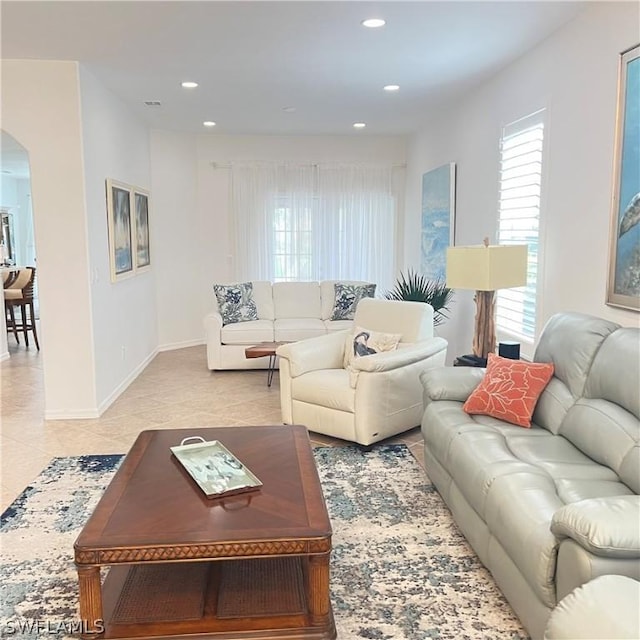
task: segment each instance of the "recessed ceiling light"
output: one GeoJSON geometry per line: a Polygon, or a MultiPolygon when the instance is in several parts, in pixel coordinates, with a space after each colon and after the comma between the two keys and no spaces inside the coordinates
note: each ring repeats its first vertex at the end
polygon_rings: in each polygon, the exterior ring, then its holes
{"type": "Polygon", "coordinates": [[[284,112],[291,113],[296,111],[296,107],[292,106],[287,106],[282,109],[284,112]]]}
{"type": "Polygon", "coordinates": [[[212,121],[204,121],[203,124],[206,127],[212,127],[216,126],[216,122],[212,121]]]}
{"type": "Polygon", "coordinates": [[[193,81],[185,81],[181,83],[181,86],[184,88],[194,88],[198,87],[198,83],[193,81]]]}
{"type": "Polygon", "coordinates": [[[366,27],[371,28],[378,28],[384,26],[386,23],[385,19],[377,18],[364,19],[361,24],[366,27]]]}
{"type": "Polygon", "coordinates": [[[387,85],[383,87],[384,90],[390,92],[394,92],[399,90],[399,85],[395,85],[391,84],[392,85],[387,85]]]}
{"type": "Polygon", "coordinates": [[[366,123],[361,122],[357,122],[353,124],[354,129],[355,128],[359,128],[358,129],[366,127],[366,123]]]}

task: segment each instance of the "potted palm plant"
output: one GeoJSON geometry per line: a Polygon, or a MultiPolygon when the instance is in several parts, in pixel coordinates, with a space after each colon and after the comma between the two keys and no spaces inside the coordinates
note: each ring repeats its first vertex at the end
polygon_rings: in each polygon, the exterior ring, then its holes
{"type": "Polygon", "coordinates": [[[417,301],[430,304],[434,311],[434,325],[438,325],[448,318],[449,306],[454,292],[442,280],[431,280],[409,268],[406,275],[401,272],[395,286],[392,290],[385,293],[385,298],[391,300],[417,301]]]}

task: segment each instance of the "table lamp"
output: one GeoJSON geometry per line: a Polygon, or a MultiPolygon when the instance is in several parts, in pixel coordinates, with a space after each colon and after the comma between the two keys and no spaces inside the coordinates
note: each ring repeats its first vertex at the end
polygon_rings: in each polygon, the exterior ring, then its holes
{"type": "Polygon", "coordinates": [[[456,246],[447,248],[446,267],[446,286],[456,289],[468,289],[475,290],[476,313],[473,343],[473,355],[478,359],[486,360],[488,353],[494,352],[496,347],[494,312],[495,306],[495,291],[499,289],[518,287],[527,284],[527,265],[528,249],[527,245],[490,245],[487,237],[483,245],[471,246],[456,246]]]}

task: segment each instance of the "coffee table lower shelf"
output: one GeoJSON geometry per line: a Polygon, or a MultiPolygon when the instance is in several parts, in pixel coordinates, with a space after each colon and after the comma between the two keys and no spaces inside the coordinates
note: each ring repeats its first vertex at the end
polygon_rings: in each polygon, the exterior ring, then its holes
{"type": "Polygon", "coordinates": [[[140,639],[205,637],[220,640],[334,640],[336,633],[332,611],[323,625],[311,625],[305,589],[306,558],[297,557],[243,559],[215,561],[161,563],[112,566],[102,588],[106,630],[100,638],[140,639]]]}

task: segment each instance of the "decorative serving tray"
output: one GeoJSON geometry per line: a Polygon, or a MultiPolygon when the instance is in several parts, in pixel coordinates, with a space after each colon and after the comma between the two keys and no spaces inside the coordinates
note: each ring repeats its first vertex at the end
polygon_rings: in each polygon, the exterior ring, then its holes
{"type": "Polygon", "coordinates": [[[206,441],[199,436],[184,438],[179,446],[170,447],[171,451],[202,490],[208,498],[213,498],[235,494],[259,488],[263,483],[219,441],[206,441]],[[184,444],[190,440],[200,440],[192,444],[184,444]]]}

